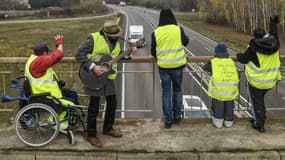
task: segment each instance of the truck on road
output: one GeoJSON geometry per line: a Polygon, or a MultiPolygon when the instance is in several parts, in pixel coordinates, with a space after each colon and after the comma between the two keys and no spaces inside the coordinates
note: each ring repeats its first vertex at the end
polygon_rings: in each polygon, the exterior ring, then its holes
{"type": "Polygon", "coordinates": [[[120,1],[119,5],[122,6],[126,6],[126,2],[122,1],[120,1]]]}
{"type": "Polygon", "coordinates": [[[130,25],[129,28],[129,36],[128,40],[129,39],[131,43],[136,43],[137,48],[138,47],[142,47],[146,46],[146,41],[144,35],[144,30],[142,25],[130,25]]]}

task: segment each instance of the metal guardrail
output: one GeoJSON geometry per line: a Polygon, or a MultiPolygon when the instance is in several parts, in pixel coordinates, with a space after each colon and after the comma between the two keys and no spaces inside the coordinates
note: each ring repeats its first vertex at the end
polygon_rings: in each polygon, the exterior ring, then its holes
{"type": "MultiPolygon", "coordinates": [[[[142,56],[140,57],[134,57],[130,60],[121,60],[120,63],[151,63],[155,62],[155,59],[152,57],[142,56]]],[[[27,61],[28,57],[0,57],[0,63],[24,63],[27,61]]],[[[191,63],[192,62],[206,62],[210,61],[213,57],[214,56],[187,56],[187,61],[191,63]]],[[[61,61],[61,63],[74,63],[76,62],[75,57],[64,57],[61,61]]],[[[285,60],[285,55],[280,55],[280,59],[283,63],[285,60]]],[[[235,56],[231,56],[232,59],[236,61],[236,57],[235,56]]]]}
{"type": "MultiPolygon", "coordinates": [[[[200,70],[198,71],[195,70],[195,66],[194,64],[191,68],[191,64],[193,64],[197,62],[205,62],[209,61],[209,60],[214,57],[208,56],[188,56],[187,58],[189,66],[187,70],[184,74],[189,73],[189,76],[193,76],[193,74],[197,74],[200,78],[199,82],[201,86],[203,85],[207,85],[209,78],[206,73],[200,70]]],[[[61,64],[69,64],[68,69],[70,70],[66,71],[57,70],[57,73],[65,75],[69,78],[72,79],[74,78],[75,74],[78,74],[78,70],[79,69],[74,66],[75,62],[76,62],[74,57],[66,57],[61,60],[61,64]]],[[[8,64],[12,65],[16,64],[20,64],[24,65],[27,59],[27,57],[0,57],[0,64],[8,64]]],[[[150,57],[134,57],[130,60],[123,60],[119,62],[121,63],[153,63],[155,62],[154,58],[150,57]]],[[[7,88],[9,84],[5,83],[11,80],[16,77],[10,77],[8,80],[7,76],[12,74],[17,75],[12,71],[0,71],[0,75],[2,75],[2,83],[3,88],[2,92],[7,92],[6,86],[7,88]]],[[[155,111],[155,105],[154,107],[155,102],[152,102],[152,108],[146,109],[133,109],[117,110],[117,112],[141,112],[150,113],[155,111]]],[[[157,67],[153,67],[153,69],[149,71],[125,71],[124,74],[143,74],[145,75],[149,74],[153,75],[155,72],[155,68],[157,67]]],[[[246,110],[246,111],[250,109],[250,105],[243,107],[240,106],[240,100],[239,98],[236,102],[236,110],[241,111],[246,110]]],[[[13,111],[13,109],[9,108],[7,108],[5,103],[5,106],[1,107],[1,103],[0,105],[0,111],[13,111]]],[[[73,84],[73,88],[77,89],[82,88],[82,85],[75,83],[77,84],[73,84]]],[[[150,80],[154,81],[151,83],[155,84],[159,79],[158,79],[154,77],[150,80]]],[[[202,88],[199,92],[200,96],[202,95],[203,90],[202,88]]],[[[281,56],[281,60],[285,60],[285,56],[281,56]]],[[[211,102],[207,100],[207,105],[208,107],[211,102]]],[[[104,106],[100,111],[104,112],[105,111],[104,106]]],[[[153,91],[152,94],[155,95],[155,91],[153,91]]],[[[102,107],[103,106],[106,104],[102,103],[102,107]]],[[[123,72],[119,72],[120,75],[123,72]]],[[[87,99],[89,98],[85,98],[83,99],[87,99]]],[[[235,59],[234,57],[231,58],[235,59]]],[[[10,69],[11,70],[12,66],[10,69]]]]}

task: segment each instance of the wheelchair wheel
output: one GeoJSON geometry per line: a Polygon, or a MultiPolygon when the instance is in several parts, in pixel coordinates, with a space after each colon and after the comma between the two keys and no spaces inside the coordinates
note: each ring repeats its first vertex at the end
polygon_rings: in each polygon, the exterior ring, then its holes
{"type": "Polygon", "coordinates": [[[24,107],[17,113],[15,121],[15,127],[16,133],[19,139],[24,143],[30,146],[37,147],[43,146],[47,144],[53,140],[57,135],[59,131],[59,127],[60,123],[59,122],[57,113],[50,107],[44,104],[37,103],[33,103],[24,107]]]}

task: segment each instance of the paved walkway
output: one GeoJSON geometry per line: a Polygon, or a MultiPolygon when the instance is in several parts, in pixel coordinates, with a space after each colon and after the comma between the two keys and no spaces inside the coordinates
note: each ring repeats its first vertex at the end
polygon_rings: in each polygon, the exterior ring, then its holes
{"type": "Polygon", "coordinates": [[[85,135],[81,132],[76,133],[76,144],[72,146],[68,144],[65,135],[61,134],[53,141],[45,147],[39,148],[28,147],[19,141],[12,127],[7,127],[0,132],[0,159],[18,155],[27,159],[48,159],[62,157],[69,159],[75,159],[80,157],[84,159],[134,159],[135,156],[138,159],[169,159],[170,156],[174,159],[222,159],[226,156],[226,159],[278,159],[285,158],[285,119],[268,119],[266,123],[266,133],[262,134],[252,129],[248,119],[238,119],[233,128],[229,128],[217,129],[212,126],[209,119],[185,119],[179,125],[175,125],[170,129],[164,129],[163,123],[159,120],[154,120],[117,120],[115,127],[124,134],[123,138],[117,139],[102,135],[102,124],[99,125],[99,136],[103,141],[105,146],[102,148],[95,148],[85,141],[85,135]]]}

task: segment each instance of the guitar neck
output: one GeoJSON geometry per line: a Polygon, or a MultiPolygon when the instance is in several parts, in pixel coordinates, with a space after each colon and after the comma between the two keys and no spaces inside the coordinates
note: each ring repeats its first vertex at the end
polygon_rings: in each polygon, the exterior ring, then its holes
{"type": "Polygon", "coordinates": [[[126,55],[128,55],[129,54],[131,50],[129,49],[125,51],[120,54],[108,62],[106,63],[110,66],[117,62],[126,55]]]}

